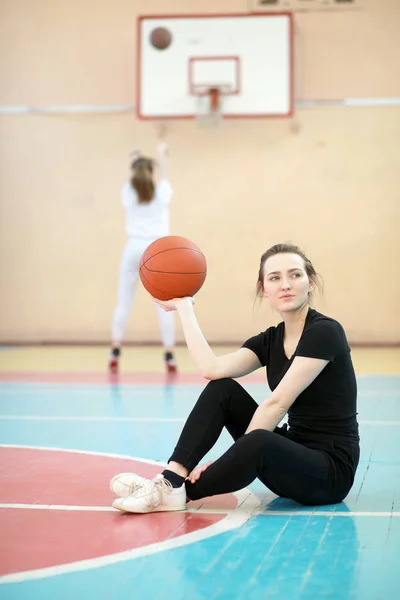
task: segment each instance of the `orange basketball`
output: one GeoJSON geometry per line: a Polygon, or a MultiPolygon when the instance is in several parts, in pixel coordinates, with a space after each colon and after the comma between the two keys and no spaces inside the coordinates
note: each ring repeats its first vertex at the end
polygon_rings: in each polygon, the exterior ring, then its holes
{"type": "Polygon", "coordinates": [[[178,236],[167,236],[157,240],[148,246],[141,258],[139,269],[140,278],[146,290],[154,297],[160,300],[166,300],[195,295],[203,285],[207,271],[206,259],[198,246],[186,238],[178,236]]]}
{"type": "Polygon", "coordinates": [[[170,46],[172,42],[172,36],[171,32],[167,29],[163,27],[158,27],[151,32],[150,39],[151,43],[156,49],[160,50],[164,50],[170,46]]]}

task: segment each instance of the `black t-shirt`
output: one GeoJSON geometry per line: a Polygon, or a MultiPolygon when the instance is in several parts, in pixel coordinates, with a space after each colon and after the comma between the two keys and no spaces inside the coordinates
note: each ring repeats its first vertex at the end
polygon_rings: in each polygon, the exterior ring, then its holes
{"type": "Polygon", "coordinates": [[[296,399],[288,411],[288,435],[293,439],[308,446],[318,447],[329,451],[333,445],[340,448],[358,445],[357,400],[357,384],[346,336],[342,326],[335,320],[321,314],[315,310],[309,309],[302,334],[293,356],[289,360],[284,353],[284,323],[279,323],[276,327],[272,327],[246,341],[242,346],[253,351],[266,369],[269,386],[272,391],[278,386],[296,356],[307,357],[328,360],[328,364],[316,378],[296,399]]]}

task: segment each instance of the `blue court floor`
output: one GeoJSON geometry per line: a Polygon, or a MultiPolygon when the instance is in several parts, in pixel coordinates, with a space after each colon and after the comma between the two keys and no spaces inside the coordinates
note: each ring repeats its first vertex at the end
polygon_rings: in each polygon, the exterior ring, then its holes
{"type": "MultiPolygon", "coordinates": [[[[359,381],[359,414],[362,444],[361,459],[355,483],[344,504],[306,509],[290,501],[277,498],[258,482],[239,495],[191,509],[189,513],[164,514],[151,521],[152,515],[116,515],[110,507],[109,474],[126,469],[130,457],[144,469],[158,470],[167,459],[185,420],[203,386],[189,383],[172,384],[41,383],[13,380],[0,383],[1,497],[0,600],[107,600],[125,598],[152,600],[274,599],[285,600],[377,600],[400,597],[400,376],[360,376],[359,381]]],[[[265,385],[247,382],[243,384],[258,402],[266,397],[265,385]]],[[[224,433],[208,458],[215,458],[228,447],[231,438],[224,433]]]]}

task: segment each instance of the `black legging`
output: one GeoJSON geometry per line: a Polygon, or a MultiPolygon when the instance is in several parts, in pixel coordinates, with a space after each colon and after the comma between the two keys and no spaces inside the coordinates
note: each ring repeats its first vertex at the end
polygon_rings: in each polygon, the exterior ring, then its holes
{"type": "Polygon", "coordinates": [[[186,482],[187,496],[193,500],[215,495],[237,491],[247,486],[258,477],[269,489],[279,496],[289,498],[306,505],[339,503],[347,494],[353,482],[353,474],[338,459],[323,451],[307,447],[279,433],[258,429],[244,435],[258,405],[242,386],[232,379],[221,379],[209,383],[203,391],[189,416],[170,460],[179,463],[191,471],[214,445],[225,426],[235,442],[220,458],[211,464],[196,483],[186,482]]]}

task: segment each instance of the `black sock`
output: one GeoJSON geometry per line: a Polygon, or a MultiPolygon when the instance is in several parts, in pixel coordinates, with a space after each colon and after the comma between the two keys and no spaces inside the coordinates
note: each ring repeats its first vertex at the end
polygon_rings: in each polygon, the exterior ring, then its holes
{"type": "Polygon", "coordinates": [[[112,356],[117,357],[121,356],[120,355],[120,348],[116,347],[115,347],[113,348],[112,348],[111,352],[112,356]]]}
{"type": "Polygon", "coordinates": [[[169,351],[167,352],[165,352],[164,357],[165,361],[173,360],[174,358],[173,353],[169,351]]]}
{"type": "Polygon", "coordinates": [[[165,469],[161,474],[171,483],[173,488],[177,488],[181,487],[184,483],[185,482],[185,478],[181,476],[180,476],[174,472],[167,469],[165,469]]]}

